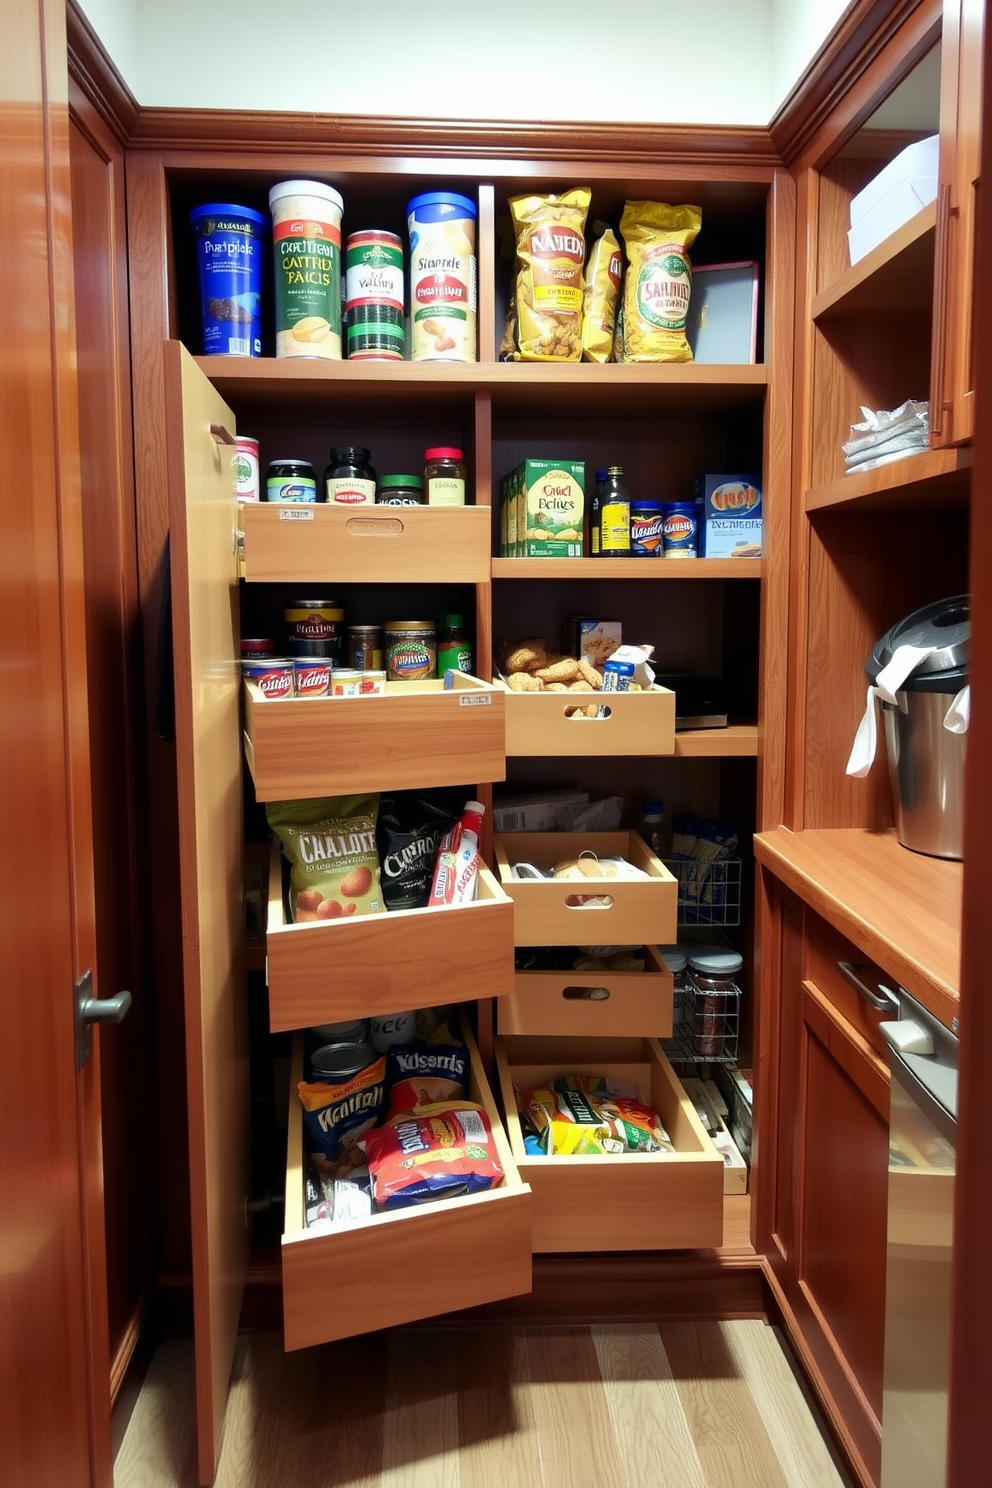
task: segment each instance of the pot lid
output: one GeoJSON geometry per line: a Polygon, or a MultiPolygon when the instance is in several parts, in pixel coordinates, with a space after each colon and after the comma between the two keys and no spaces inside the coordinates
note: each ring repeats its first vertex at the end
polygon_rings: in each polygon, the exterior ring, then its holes
{"type": "Polygon", "coordinates": [[[938,601],[914,611],[890,627],[877,642],[865,665],[866,674],[873,683],[900,646],[908,645],[921,648],[935,648],[919,662],[903,685],[906,690],[955,690],[967,682],[970,650],[969,596],[965,594],[938,601]]]}

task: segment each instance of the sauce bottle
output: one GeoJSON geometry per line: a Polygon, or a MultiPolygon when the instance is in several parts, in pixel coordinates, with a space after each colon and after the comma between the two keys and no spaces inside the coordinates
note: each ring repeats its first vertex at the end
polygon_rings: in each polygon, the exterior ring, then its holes
{"type": "Polygon", "coordinates": [[[437,676],[442,679],[447,671],[472,672],[472,649],[464,627],[463,615],[456,613],[446,613],[439,616],[439,628],[437,644],[437,676]]]}
{"type": "Polygon", "coordinates": [[[630,528],[630,501],[623,477],[623,466],[614,466],[609,468],[606,482],[602,492],[600,522],[600,545],[598,557],[629,557],[631,553],[630,528]]]}
{"type": "Polygon", "coordinates": [[[603,492],[607,478],[607,471],[603,469],[595,471],[595,487],[591,498],[589,510],[589,552],[591,556],[595,557],[600,555],[601,529],[601,512],[603,492]]]}

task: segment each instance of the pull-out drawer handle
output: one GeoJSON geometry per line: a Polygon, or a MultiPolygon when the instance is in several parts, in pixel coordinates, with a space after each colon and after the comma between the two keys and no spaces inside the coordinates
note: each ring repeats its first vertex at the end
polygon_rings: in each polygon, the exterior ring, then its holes
{"type": "Polygon", "coordinates": [[[222,423],[211,423],[209,427],[211,435],[217,444],[222,444],[230,446],[236,446],[237,441],[222,423]]]}
{"type": "Polygon", "coordinates": [[[876,1010],[890,1012],[898,1008],[898,999],[892,991],[878,983],[878,993],[872,991],[861,979],[855,966],[849,962],[838,959],[837,964],[838,969],[851,986],[858,992],[860,996],[876,1010]]]}

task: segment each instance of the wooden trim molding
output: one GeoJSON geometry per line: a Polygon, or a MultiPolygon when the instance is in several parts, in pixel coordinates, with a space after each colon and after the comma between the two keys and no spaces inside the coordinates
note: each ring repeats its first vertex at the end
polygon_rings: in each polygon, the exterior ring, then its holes
{"type": "Polygon", "coordinates": [[[941,0],[855,0],[833,30],[770,122],[768,131],[773,146],[785,164],[791,163],[810,141],[837,104],[872,66],[876,59],[904,24],[919,10],[926,12],[925,25],[940,23],[941,0]]]}
{"type": "Polygon", "coordinates": [[[350,157],[367,158],[389,156],[507,161],[591,162],[623,160],[678,167],[708,164],[717,159],[725,166],[772,167],[781,164],[765,128],[679,125],[558,123],[539,125],[502,121],[441,120],[341,115],[305,115],[288,112],[142,108],[129,137],[130,148],[155,151],[204,150],[265,155],[329,150],[350,157]]]}
{"type": "Polygon", "coordinates": [[[67,0],[66,15],[68,68],[70,78],[75,81],[120,142],[127,143],[140,115],[140,106],[112,61],[92,25],[75,0],[67,0]]]}

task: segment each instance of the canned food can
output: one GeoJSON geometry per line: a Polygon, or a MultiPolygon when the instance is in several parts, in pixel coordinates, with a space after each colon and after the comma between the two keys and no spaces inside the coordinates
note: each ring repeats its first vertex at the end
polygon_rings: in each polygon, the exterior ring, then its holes
{"type": "Polygon", "coordinates": [[[337,669],[331,673],[331,696],[336,697],[346,697],[357,696],[361,694],[362,672],[352,669],[337,669]]]}
{"type": "Polygon", "coordinates": [[[263,239],[267,222],[263,214],[250,208],[232,203],[208,203],[194,209],[190,215],[190,225],[197,238],[204,355],[261,356],[261,300],[263,239]]]}
{"type": "Polygon", "coordinates": [[[258,660],[246,660],[242,662],[242,675],[256,685],[267,700],[281,700],[295,696],[294,665],[293,659],[277,658],[267,658],[258,660]]]}
{"type": "Polygon", "coordinates": [[[237,494],[238,499],[242,501],[260,501],[259,465],[259,440],[246,436],[238,436],[232,462],[234,466],[237,494]]]}
{"type": "Polygon", "coordinates": [[[275,657],[278,649],[275,641],[268,638],[242,638],[240,643],[241,661],[247,661],[275,657]]]}
{"type": "Polygon", "coordinates": [[[427,621],[403,621],[399,622],[387,622],[385,628],[386,667],[388,680],[392,681],[429,679],[436,676],[436,630],[433,624],[427,621]]]}
{"type": "Polygon", "coordinates": [[[630,511],[631,557],[661,557],[663,550],[664,524],[664,508],[662,502],[652,501],[631,502],[630,511]]]}
{"type": "Polygon", "coordinates": [[[664,559],[696,558],[698,553],[698,526],[697,509],[694,501],[685,503],[666,503],[664,509],[664,524],[663,529],[664,559]]]}
{"type": "Polygon", "coordinates": [[[291,600],[284,612],[289,650],[292,655],[312,658],[324,657],[333,662],[341,657],[344,626],[344,611],[337,600],[316,596],[291,600]]]}
{"type": "Polygon", "coordinates": [[[272,216],[275,280],[276,356],[341,359],[341,222],[344,200],[334,188],[320,181],[290,180],[278,183],[269,190],[269,203],[272,216]]]}
{"type": "Polygon", "coordinates": [[[294,662],[294,676],[295,694],[297,698],[310,698],[327,697],[329,689],[330,670],[326,658],[313,658],[295,657],[294,662]]]}
{"type": "Polygon", "coordinates": [[[416,1036],[416,1011],[410,1011],[391,1015],[370,1018],[370,1032],[372,1047],[381,1054],[395,1045],[413,1042],[416,1036]]]}
{"type": "Polygon", "coordinates": [[[387,231],[368,230],[348,236],[345,253],[346,306],[346,353],[349,359],[403,360],[405,347],[405,283],[402,241],[399,236],[387,231]]]}

